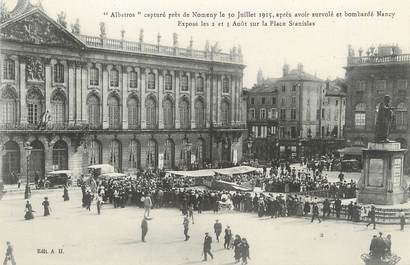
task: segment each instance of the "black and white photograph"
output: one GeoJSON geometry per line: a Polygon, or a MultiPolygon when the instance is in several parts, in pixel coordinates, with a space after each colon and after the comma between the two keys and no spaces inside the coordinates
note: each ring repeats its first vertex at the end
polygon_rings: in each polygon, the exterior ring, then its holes
{"type": "Polygon", "coordinates": [[[410,139],[410,2],[406,0],[328,0],[254,0],[194,0],[0,0],[0,252],[3,265],[193,265],[197,264],[234,265],[410,265],[410,227],[410,161],[408,150],[410,139]]]}

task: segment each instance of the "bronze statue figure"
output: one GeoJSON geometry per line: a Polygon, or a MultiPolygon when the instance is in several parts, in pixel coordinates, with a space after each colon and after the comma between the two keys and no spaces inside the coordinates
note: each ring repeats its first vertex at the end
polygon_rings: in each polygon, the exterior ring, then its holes
{"type": "Polygon", "coordinates": [[[384,102],[379,104],[376,123],[375,132],[375,141],[376,143],[385,142],[389,142],[388,138],[390,131],[394,114],[393,109],[395,109],[390,106],[390,103],[391,99],[389,95],[385,95],[387,96],[384,96],[384,102]]]}

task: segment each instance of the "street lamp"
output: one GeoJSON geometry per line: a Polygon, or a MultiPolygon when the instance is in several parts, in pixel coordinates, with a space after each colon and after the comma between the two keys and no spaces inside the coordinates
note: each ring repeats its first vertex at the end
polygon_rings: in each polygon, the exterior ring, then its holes
{"type": "Polygon", "coordinates": [[[25,197],[23,198],[27,199],[31,196],[31,192],[29,184],[29,163],[31,155],[32,147],[29,142],[26,142],[24,149],[26,150],[26,157],[27,173],[27,178],[25,190],[25,197]]]}

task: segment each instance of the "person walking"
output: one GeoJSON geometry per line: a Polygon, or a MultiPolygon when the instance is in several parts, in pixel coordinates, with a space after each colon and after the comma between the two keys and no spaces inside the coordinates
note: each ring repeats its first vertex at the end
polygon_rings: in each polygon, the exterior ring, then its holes
{"type": "Polygon", "coordinates": [[[27,201],[25,207],[25,213],[24,217],[27,221],[28,220],[34,219],[33,212],[34,212],[31,205],[29,201],[27,201]]]}
{"type": "Polygon", "coordinates": [[[191,203],[188,208],[188,212],[189,218],[193,219],[192,220],[192,224],[194,224],[194,205],[195,204],[191,203]]]}
{"type": "Polygon", "coordinates": [[[225,230],[224,241],[224,247],[225,249],[229,249],[230,248],[230,244],[232,237],[232,232],[229,226],[227,226],[225,230]]]}
{"type": "Polygon", "coordinates": [[[3,265],[7,265],[9,261],[10,261],[12,265],[16,265],[16,264],[13,252],[13,248],[10,242],[8,240],[6,243],[7,247],[5,257],[3,264],[3,265]]]}
{"type": "Polygon", "coordinates": [[[340,218],[340,214],[342,207],[342,203],[339,197],[335,200],[334,204],[334,208],[336,213],[336,217],[339,218],[340,218]]]}
{"type": "Polygon", "coordinates": [[[184,228],[184,231],[185,241],[188,241],[190,237],[188,234],[189,228],[189,220],[188,216],[184,216],[183,224],[184,228]]]}
{"type": "Polygon", "coordinates": [[[149,195],[148,193],[144,200],[144,206],[145,210],[144,215],[145,216],[149,218],[150,212],[150,210],[152,206],[152,201],[150,197],[150,193],[149,195]]]}
{"type": "Polygon", "coordinates": [[[373,229],[376,229],[376,224],[375,219],[376,215],[375,210],[375,206],[371,206],[371,209],[368,214],[368,219],[369,217],[370,221],[366,226],[367,227],[371,224],[373,224],[373,229]]]}
{"type": "Polygon", "coordinates": [[[145,239],[146,236],[148,231],[148,225],[147,218],[144,216],[141,223],[141,240],[142,242],[146,242],[145,239]]]}
{"type": "Polygon", "coordinates": [[[69,197],[67,185],[64,185],[63,196],[62,196],[64,200],[64,201],[68,201],[70,199],[69,197]]]}
{"type": "Polygon", "coordinates": [[[51,209],[50,204],[49,200],[48,202],[48,197],[45,197],[43,202],[42,203],[44,210],[44,216],[49,216],[50,214],[51,209]]]}
{"type": "Polygon", "coordinates": [[[319,215],[319,208],[317,204],[318,203],[314,203],[313,205],[312,212],[312,216],[311,223],[313,222],[315,218],[317,218],[320,224],[321,222],[319,215]]]}
{"type": "Polygon", "coordinates": [[[402,208],[399,213],[400,225],[400,230],[402,231],[404,230],[405,222],[405,213],[402,208]]]}
{"type": "Polygon", "coordinates": [[[246,265],[247,263],[248,258],[250,258],[249,255],[249,245],[246,239],[247,238],[242,238],[242,242],[241,242],[240,246],[242,261],[242,265],[246,265]]]}
{"type": "Polygon", "coordinates": [[[222,231],[222,224],[218,222],[220,221],[217,219],[214,225],[214,231],[216,235],[217,242],[219,243],[219,237],[222,231]]]}
{"type": "Polygon", "coordinates": [[[98,196],[97,194],[96,204],[97,208],[97,212],[99,216],[101,212],[101,208],[103,204],[103,200],[101,194],[99,194],[98,196]]]}
{"type": "Polygon", "coordinates": [[[211,256],[211,260],[212,259],[214,258],[212,253],[211,252],[212,237],[210,237],[208,231],[207,233],[206,231],[203,245],[203,249],[204,257],[203,261],[207,261],[207,255],[211,256]]]}
{"type": "Polygon", "coordinates": [[[241,255],[241,250],[240,245],[242,241],[241,237],[239,235],[235,235],[235,238],[233,243],[234,253],[235,263],[238,263],[240,261],[241,255]]]}

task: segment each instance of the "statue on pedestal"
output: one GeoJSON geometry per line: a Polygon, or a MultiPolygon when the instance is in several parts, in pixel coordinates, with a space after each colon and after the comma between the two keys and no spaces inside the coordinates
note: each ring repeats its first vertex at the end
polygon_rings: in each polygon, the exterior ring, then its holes
{"type": "Polygon", "coordinates": [[[390,106],[390,103],[391,99],[389,95],[385,95],[387,96],[384,96],[384,102],[379,104],[378,110],[375,129],[375,142],[378,143],[389,142],[388,138],[390,131],[394,114],[393,110],[395,109],[390,106]]]}

